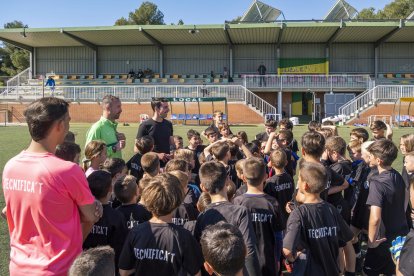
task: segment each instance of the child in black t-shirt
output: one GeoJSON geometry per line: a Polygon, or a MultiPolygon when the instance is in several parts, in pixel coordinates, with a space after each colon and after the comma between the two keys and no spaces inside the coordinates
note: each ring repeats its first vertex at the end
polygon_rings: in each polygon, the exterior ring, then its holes
{"type": "MultiPolygon", "coordinates": [[[[293,275],[339,275],[340,272],[338,262],[339,247],[344,246],[353,251],[351,242],[353,235],[351,231],[335,208],[320,198],[320,193],[325,190],[327,179],[326,169],[322,165],[315,162],[301,162],[298,180],[298,194],[301,194],[302,204],[293,210],[288,219],[286,235],[283,241],[283,251],[288,262],[295,262],[293,275]]],[[[355,255],[354,260],[348,259],[347,269],[345,275],[354,275],[355,255]]]]}
{"type": "MultiPolygon", "coordinates": [[[[327,166],[346,180],[349,179],[350,175],[352,171],[352,161],[345,159],[346,147],[346,143],[344,139],[339,136],[333,136],[326,139],[325,146],[325,151],[322,157],[323,158],[322,163],[327,166]]],[[[340,187],[341,188],[339,192],[329,193],[327,201],[337,207],[345,221],[349,224],[351,217],[351,208],[350,204],[352,199],[354,190],[352,186],[350,186],[348,182],[344,182],[340,187]],[[344,197],[342,194],[342,188],[344,188],[344,197]]]]}
{"type": "Polygon", "coordinates": [[[294,192],[294,182],[292,178],[284,169],[287,163],[287,158],[285,152],[281,149],[277,149],[272,152],[270,156],[270,161],[275,174],[270,178],[266,180],[266,184],[264,190],[264,192],[273,197],[277,199],[278,202],[281,207],[281,210],[284,220],[287,221],[288,215],[285,208],[286,204],[290,201],[294,192]]]}
{"type": "MultiPolygon", "coordinates": [[[[118,179],[126,175],[127,174],[127,170],[126,165],[124,160],[120,158],[109,158],[105,160],[103,164],[102,169],[107,171],[110,172],[112,179],[112,190],[114,190],[114,185],[117,180],[118,179]]],[[[116,197],[113,191],[110,199],[110,201],[109,199],[110,204],[114,209],[121,205],[121,203],[116,197]]]]}
{"type": "Polygon", "coordinates": [[[81,149],[79,145],[73,142],[66,142],[65,140],[65,142],[56,146],[56,148],[55,155],[60,158],[64,160],[72,162],[76,164],[79,164],[79,160],[81,151],[81,149]]]}
{"type": "Polygon", "coordinates": [[[244,165],[243,176],[247,184],[248,189],[246,193],[235,198],[233,204],[244,206],[248,209],[256,236],[256,245],[258,250],[258,254],[262,275],[278,275],[278,266],[276,260],[280,259],[282,244],[282,230],[286,227],[282,217],[278,201],[273,197],[263,192],[263,184],[266,178],[266,171],[265,164],[259,158],[250,158],[245,161],[244,165]]]}
{"type": "Polygon", "coordinates": [[[99,170],[93,172],[88,176],[87,180],[92,193],[103,205],[103,214],[97,223],[94,224],[92,229],[83,244],[83,249],[87,249],[104,245],[109,245],[115,250],[115,266],[118,267],[118,260],[128,231],[126,226],[125,219],[119,211],[113,209],[109,204],[109,199],[112,193],[112,181],[111,174],[106,171],[99,170]]]}
{"type": "Polygon", "coordinates": [[[246,159],[240,159],[242,160],[238,160],[235,165],[236,173],[237,173],[238,183],[240,183],[238,187],[240,187],[236,190],[235,197],[236,197],[243,194],[247,192],[247,186],[243,179],[243,171],[244,163],[246,159]]]}
{"type": "Polygon", "coordinates": [[[370,213],[368,235],[368,248],[364,266],[364,271],[367,275],[390,274],[395,273],[395,266],[392,260],[389,250],[392,241],[398,236],[405,236],[408,232],[408,227],[405,212],[407,207],[405,185],[401,175],[391,167],[398,154],[398,149],[391,140],[383,139],[375,142],[369,146],[367,150],[370,154],[370,162],[372,166],[376,166],[379,174],[371,178],[368,198],[366,204],[370,206],[370,213]]]}
{"type": "Polygon", "coordinates": [[[149,152],[145,154],[144,154],[141,159],[141,163],[142,169],[144,173],[143,175],[144,179],[146,177],[150,178],[154,177],[159,174],[160,170],[160,161],[158,155],[154,152],[149,152]]]}
{"type": "Polygon", "coordinates": [[[123,215],[126,221],[126,225],[129,231],[130,230],[137,225],[147,221],[151,218],[151,214],[145,207],[145,206],[139,203],[137,204],[140,189],[137,185],[137,179],[132,176],[125,176],[120,178],[115,182],[114,189],[115,195],[118,200],[123,204],[116,209],[116,210],[120,211],[123,215]]]}
{"type": "Polygon", "coordinates": [[[197,185],[199,186],[200,182],[198,175],[199,170],[200,166],[199,158],[205,147],[206,146],[202,145],[202,140],[200,136],[200,133],[195,130],[191,129],[187,132],[188,144],[188,145],[185,149],[191,150],[193,153],[193,157],[195,161],[195,165],[192,169],[192,173],[196,175],[195,180],[197,185]]]}
{"type": "Polygon", "coordinates": [[[198,216],[194,233],[197,240],[200,240],[202,233],[209,225],[213,225],[220,221],[225,221],[233,225],[238,227],[242,234],[246,244],[247,252],[245,268],[249,275],[260,275],[260,270],[257,256],[256,239],[253,227],[249,217],[248,211],[246,207],[235,205],[229,202],[227,198],[226,184],[227,174],[224,165],[219,162],[210,161],[203,164],[200,169],[201,190],[210,194],[212,203],[198,216]]]}
{"type": "Polygon", "coordinates": [[[246,246],[244,242],[242,234],[238,228],[230,224],[224,222],[220,222],[211,226],[210,226],[204,231],[200,241],[204,258],[204,266],[209,275],[232,275],[239,276],[243,275],[243,269],[245,261],[246,251],[246,246]]]}
{"type": "Polygon", "coordinates": [[[138,151],[126,164],[127,167],[130,175],[132,175],[137,178],[137,181],[140,181],[142,179],[144,172],[141,165],[141,160],[142,156],[148,152],[152,151],[154,147],[154,139],[150,136],[144,136],[136,140],[135,145],[138,151]]]}
{"type": "Polygon", "coordinates": [[[185,171],[181,170],[186,173],[187,173],[189,178],[188,181],[188,188],[192,190],[193,193],[197,200],[201,192],[199,188],[199,184],[198,186],[195,181],[196,176],[192,173],[192,169],[195,165],[194,155],[192,151],[187,149],[180,149],[174,152],[174,160],[184,160],[188,163],[188,167],[185,171]]]}
{"type": "Polygon", "coordinates": [[[287,157],[287,162],[284,168],[287,173],[293,178],[295,174],[295,170],[294,172],[295,167],[294,162],[295,160],[292,155],[292,151],[288,148],[290,144],[293,139],[293,135],[291,131],[289,130],[280,130],[278,133],[274,132],[271,133],[267,142],[264,150],[264,154],[270,154],[272,150],[274,150],[278,148],[282,149],[285,153],[287,157]]]}
{"type": "MultiPolygon", "coordinates": [[[[186,161],[182,159],[175,159],[175,158],[167,162],[165,169],[166,172],[176,171],[180,171],[186,173],[188,177],[189,180],[191,176],[191,173],[190,164],[186,161]]],[[[184,191],[185,197],[183,202],[187,204],[191,204],[195,209],[197,207],[196,206],[200,192],[198,188],[196,189],[187,183],[185,187],[184,186],[184,191]]]]}
{"type": "Polygon", "coordinates": [[[175,275],[193,275],[198,274],[203,262],[200,246],[191,234],[191,233],[183,228],[171,223],[173,212],[182,202],[184,195],[179,180],[174,176],[168,173],[164,173],[152,178],[144,189],[142,196],[147,207],[153,215],[150,221],[140,224],[131,230],[126,240],[120,257],[119,266],[121,275],[129,275],[133,273],[136,275],[160,275],[164,276],[175,275]]]}
{"type": "MultiPolygon", "coordinates": [[[[173,212],[172,222],[177,225],[179,226],[183,226],[186,222],[190,221],[194,221],[197,219],[198,213],[195,207],[190,203],[186,203],[183,201],[179,207],[173,212]]],[[[188,179],[188,174],[178,170],[174,170],[176,171],[166,171],[178,178],[180,182],[181,186],[183,190],[188,189],[187,187],[188,179]]]]}

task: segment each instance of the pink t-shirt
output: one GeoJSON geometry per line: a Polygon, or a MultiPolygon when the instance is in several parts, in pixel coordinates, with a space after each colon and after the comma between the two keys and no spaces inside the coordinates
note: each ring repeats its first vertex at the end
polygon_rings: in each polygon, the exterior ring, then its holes
{"type": "Polygon", "coordinates": [[[83,172],[79,166],[73,163],[62,160],[50,153],[33,153],[24,151],[7,162],[4,168],[2,182],[7,209],[7,219],[10,235],[10,275],[66,275],[72,263],[82,249],[82,233],[78,206],[92,204],[94,200],[83,172]]]}
{"type": "Polygon", "coordinates": [[[90,167],[86,170],[85,174],[86,178],[96,170],[91,167],[90,167]]]}

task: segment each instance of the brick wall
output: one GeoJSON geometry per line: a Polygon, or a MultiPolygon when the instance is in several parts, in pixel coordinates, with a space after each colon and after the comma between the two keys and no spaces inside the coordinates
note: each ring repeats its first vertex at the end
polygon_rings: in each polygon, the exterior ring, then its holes
{"type": "MultiPolygon", "coordinates": [[[[243,103],[228,103],[229,122],[232,124],[258,124],[263,123],[264,118],[243,103]]],[[[72,122],[77,122],[92,123],[98,120],[102,113],[102,109],[98,103],[70,103],[70,114],[72,122]]],[[[152,110],[149,103],[123,103],[122,107],[123,112],[119,121],[131,123],[139,121],[139,114],[145,114],[152,115],[152,110]]],[[[217,102],[212,105],[212,103],[200,103],[200,109],[202,114],[211,114],[215,110],[220,110],[225,112],[224,103],[217,102]]],[[[16,112],[23,114],[28,104],[26,103],[9,103],[9,109],[10,111],[12,106],[16,112]]],[[[172,113],[184,113],[184,103],[172,103],[172,113]]],[[[191,113],[193,114],[198,113],[198,108],[197,103],[186,103],[187,113],[191,113]]],[[[17,122],[16,118],[12,117],[10,122],[17,122]]]]}
{"type": "MultiPolygon", "coordinates": [[[[361,124],[367,124],[369,116],[374,115],[390,115],[394,116],[397,114],[393,114],[394,104],[387,104],[383,103],[385,104],[378,104],[377,106],[373,106],[360,114],[359,118],[356,118],[350,121],[348,124],[356,124],[354,123],[361,124]]],[[[406,114],[401,114],[404,115],[406,114]]]]}

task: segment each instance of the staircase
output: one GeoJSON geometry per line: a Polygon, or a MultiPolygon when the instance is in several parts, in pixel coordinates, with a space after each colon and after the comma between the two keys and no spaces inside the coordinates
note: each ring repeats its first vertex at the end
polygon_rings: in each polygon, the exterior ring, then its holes
{"type": "Polygon", "coordinates": [[[245,101],[246,105],[250,107],[253,110],[262,116],[265,117],[266,114],[274,115],[280,118],[282,114],[277,114],[277,108],[273,106],[252,92],[245,87],[245,101]]]}
{"type": "Polygon", "coordinates": [[[12,78],[7,81],[7,87],[0,95],[1,95],[5,96],[11,94],[19,92],[17,90],[17,88],[21,85],[26,85],[31,78],[31,68],[29,67],[18,74],[12,78]]]}
{"type": "Polygon", "coordinates": [[[392,103],[399,99],[403,97],[414,97],[414,86],[408,85],[379,85],[362,93],[349,102],[339,108],[339,115],[343,115],[343,122],[345,123],[358,117],[362,113],[379,103],[383,102],[387,102],[392,103]]]}

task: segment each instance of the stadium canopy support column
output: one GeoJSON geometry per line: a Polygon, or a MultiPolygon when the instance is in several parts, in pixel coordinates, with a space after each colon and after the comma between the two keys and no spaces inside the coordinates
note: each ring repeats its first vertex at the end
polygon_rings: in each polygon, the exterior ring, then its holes
{"type": "Polygon", "coordinates": [[[374,52],[374,74],[376,80],[378,77],[379,60],[379,47],[375,47],[374,52]]]}
{"type": "Polygon", "coordinates": [[[35,55],[34,51],[29,53],[31,54],[30,55],[29,59],[30,63],[29,67],[30,69],[30,75],[29,73],[30,78],[34,78],[32,77],[35,76],[34,68],[35,62],[35,55]]]}
{"type": "Polygon", "coordinates": [[[229,49],[229,76],[233,78],[233,49],[231,46],[229,49]]]}
{"type": "Polygon", "coordinates": [[[97,60],[98,52],[97,54],[97,49],[93,51],[93,73],[95,80],[98,76],[98,68],[97,64],[98,64],[97,60]]]}
{"type": "Polygon", "coordinates": [[[186,103],[184,100],[184,125],[188,124],[187,123],[186,120],[187,122],[187,112],[186,107],[186,103]]]}
{"type": "Polygon", "coordinates": [[[165,77],[164,76],[164,65],[163,67],[164,63],[163,52],[163,47],[159,47],[159,73],[161,78],[165,77]]]}
{"type": "Polygon", "coordinates": [[[197,102],[198,108],[198,120],[197,121],[199,126],[200,124],[201,111],[200,108],[200,101],[197,102]]]}
{"type": "Polygon", "coordinates": [[[279,91],[278,94],[278,102],[277,113],[282,114],[282,91],[279,91]]]}
{"type": "Polygon", "coordinates": [[[227,125],[229,125],[229,121],[228,123],[229,119],[228,108],[227,102],[227,98],[225,98],[225,107],[226,121],[227,125]]]}

